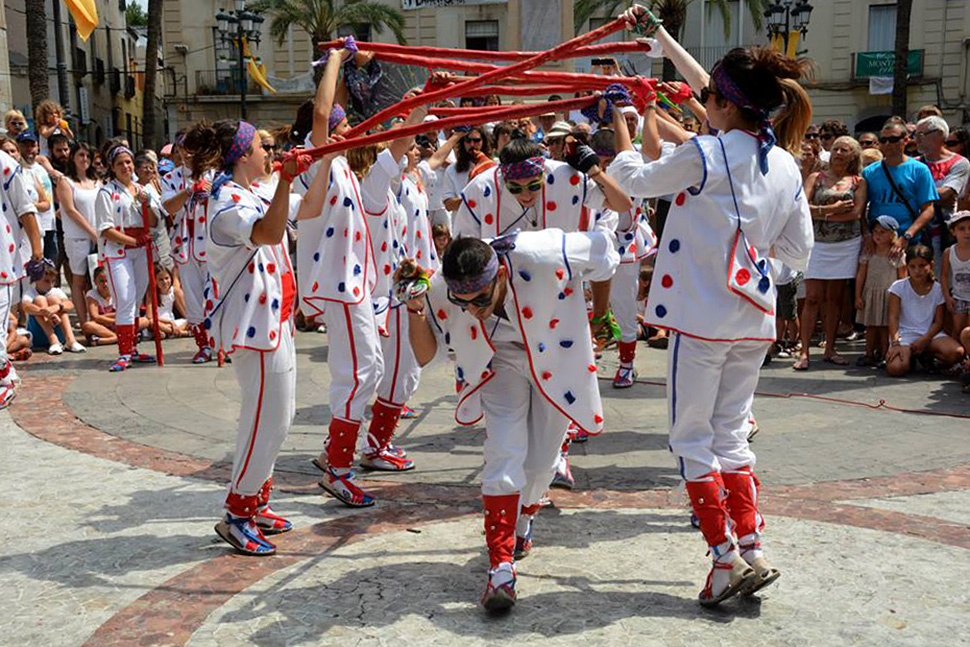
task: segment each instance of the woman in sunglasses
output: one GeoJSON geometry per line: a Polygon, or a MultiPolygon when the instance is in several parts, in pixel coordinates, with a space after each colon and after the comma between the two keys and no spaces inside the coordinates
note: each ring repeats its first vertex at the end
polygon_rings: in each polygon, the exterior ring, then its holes
{"type": "Polygon", "coordinates": [[[532,548],[532,521],[557,465],[560,445],[570,422],[586,432],[597,433],[602,430],[603,417],[591,340],[587,327],[582,281],[605,281],[612,276],[620,260],[612,237],[604,231],[569,233],[554,229],[538,232],[522,232],[487,242],[470,237],[456,239],[446,249],[441,272],[435,274],[425,295],[407,302],[410,342],[418,363],[424,366],[444,349],[454,349],[459,396],[455,416],[457,423],[470,426],[485,417],[486,434],[482,480],[486,540],[490,561],[489,577],[482,603],[490,611],[506,609],[515,603],[515,560],[525,557],[532,548]]]}
{"type": "MultiPolygon", "coordinates": [[[[443,196],[444,205],[447,210],[454,214],[461,204],[461,193],[469,181],[469,174],[474,167],[478,158],[477,152],[480,152],[489,157],[491,156],[491,143],[484,126],[472,126],[458,141],[454,149],[457,160],[446,169],[443,196]]],[[[456,133],[461,131],[456,128],[456,133]]]]}
{"type": "MultiPolygon", "coordinates": [[[[625,119],[614,117],[618,151],[609,171],[631,195],[647,197],[675,193],[656,263],[644,323],[671,330],[667,390],[670,413],[670,449],[676,457],[696,516],[714,563],[698,600],[710,607],[738,593],[751,593],[776,580],[780,573],[765,560],[760,541],[763,521],[758,509],[758,481],[754,473],[755,456],[747,443],[752,403],[762,361],[775,336],[775,288],[770,269],[775,258],[795,270],[804,269],[812,244],[811,220],[798,166],[794,158],[811,118],[810,98],[798,82],[807,65],[765,48],[733,49],[708,74],[665,30],[646,8],[636,5],[622,16],[659,40],[665,54],[700,95],[717,136],[698,136],[655,161],[646,162],[632,147],[625,119]]],[[[655,106],[647,105],[645,150],[658,150],[655,106]]]]}

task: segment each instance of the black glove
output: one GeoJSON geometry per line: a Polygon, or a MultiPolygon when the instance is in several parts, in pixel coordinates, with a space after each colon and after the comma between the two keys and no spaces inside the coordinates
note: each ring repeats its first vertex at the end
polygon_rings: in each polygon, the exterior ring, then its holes
{"type": "Polygon", "coordinates": [[[30,259],[25,263],[24,268],[28,277],[31,282],[35,282],[43,279],[47,263],[46,259],[30,259]]]}
{"type": "Polygon", "coordinates": [[[576,142],[575,145],[567,148],[567,153],[565,160],[571,167],[583,173],[587,173],[594,165],[599,165],[601,161],[590,146],[576,142]]]}

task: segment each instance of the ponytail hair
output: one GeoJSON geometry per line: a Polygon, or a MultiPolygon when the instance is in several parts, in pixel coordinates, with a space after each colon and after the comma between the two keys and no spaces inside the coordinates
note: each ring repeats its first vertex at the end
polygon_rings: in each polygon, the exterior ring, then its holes
{"type": "Polygon", "coordinates": [[[240,123],[234,120],[221,120],[214,123],[202,120],[186,131],[185,136],[181,144],[182,148],[192,156],[192,178],[198,180],[209,170],[227,171],[224,164],[226,154],[232,146],[240,123]]]}

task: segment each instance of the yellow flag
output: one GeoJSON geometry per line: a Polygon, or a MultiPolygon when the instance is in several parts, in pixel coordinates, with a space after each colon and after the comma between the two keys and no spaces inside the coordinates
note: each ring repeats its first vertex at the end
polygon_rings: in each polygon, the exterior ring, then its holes
{"type": "Polygon", "coordinates": [[[250,76],[261,86],[275,95],[276,90],[270,85],[265,77],[265,66],[252,57],[249,50],[247,38],[242,39],[244,57],[248,60],[248,71],[250,76]]]}
{"type": "Polygon", "coordinates": [[[800,40],[801,35],[799,31],[794,31],[794,30],[789,33],[788,51],[785,53],[787,57],[792,58],[796,58],[796,54],[800,40]]]}
{"type": "Polygon", "coordinates": [[[98,17],[96,5],[96,0],[65,0],[68,9],[76,24],[78,33],[83,41],[87,41],[91,34],[98,25],[98,17]]]}

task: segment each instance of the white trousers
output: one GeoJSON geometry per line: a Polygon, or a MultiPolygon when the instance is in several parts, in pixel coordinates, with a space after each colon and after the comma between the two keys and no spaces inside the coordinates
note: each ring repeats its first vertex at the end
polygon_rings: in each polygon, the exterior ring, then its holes
{"type": "Polygon", "coordinates": [[[272,474],[278,452],[295,417],[296,369],[295,346],[289,324],[283,324],[278,350],[267,352],[239,349],[233,355],[233,365],[237,380],[241,388],[241,403],[230,491],[242,495],[254,495],[272,474]]]}
{"type": "Polygon", "coordinates": [[[404,305],[390,309],[387,325],[388,337],[380,337],[384,368],[383,374],[377,388],[377,396],[385,401],[398,406],[404,405],[415,392],[419,382],[421,370],[414,356],[409,339],[409,325],[407,313],[404,305]]]}
{"type": "Polygon", "coordinates": [[[365,410],[374,394],[383,372],[384,366],[376,319],[371,301],[366,298],[360,304],[352,305],[334,302],[327,302],[324,312],[329,347],[327,363],[330,371],[331,379],[329,394],[331,415],[354,423],[362,420],[365,410]]]}
{"type": "Polygon", "coordinates": [[[638,332],[637,311],[637,302],[638,282],[640,266],[639,262],[621,263],[617,268],[611,283],[610,302],[613,313],[621,330],[621,342],[636,342],[638,332]]]}
{"type": "Polygon", "coordinates": [[[140,305],[144,299],[148,284],[148,270],[146,256],[144,248],[126,249],[126,257],[107,260],[106,265],[108,269],[109,289],[116,309],[115,320],[117,325],[130,325],[135,323],[140,305]]]}
{"type": "Polygon", "coordinates": [[[734,470],[744,466],[754,466],[756,458],[747,441],[753,400],[763,359],[769,343],[759,341],[709,342],[674,333],[668,352],[667,398],[670,432],[669,445],[673,454],[677,457],[682,478],[688,481],[695,480],[712,471],[734,470]]]}
{"type": "Polygon", "coordinates": [[[491,365],[495,376],[480,389],[486,427],[486,439],[484,445],[484,467],[482,475],[482,491],[484,495],[505,495],[520,492],[520,504],[526,506],[537,503],[548,488],[554,474],[560,451],[568,426],[568,418],[551,405],[533,384],[527,353],[514,343],[495,343],[496,351],[491,365]]]}
{"type": "Polygon", "coordinates": [[[191,258],[187,263],[179,264],[179,275],[186,307],[186,320],[190,325],[201,324],[204,320],[204,291],[207,275],[206,263],[191,258]]]}
{"type": "Polygon", "coordinates": [[[0,370],[8,363],[6,343],[8,338],[7,334],[10,320],[10,313],[12,305],[13,293],[16,288],[13,283],[6,285],[0,285],[0,321],[5,322],[2,332],[3,336],[0,346],[0,370]]]}

